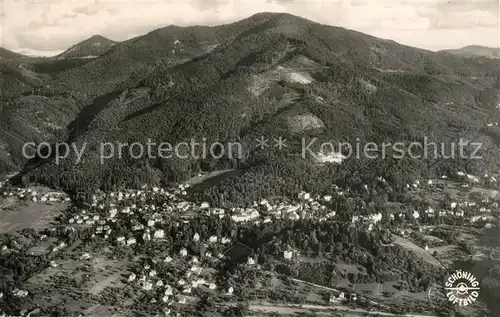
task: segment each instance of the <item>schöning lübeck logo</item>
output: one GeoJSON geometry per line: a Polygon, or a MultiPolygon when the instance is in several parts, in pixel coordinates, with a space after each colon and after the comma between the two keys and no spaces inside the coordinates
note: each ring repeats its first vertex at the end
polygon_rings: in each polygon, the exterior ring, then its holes
{"type": "Polygon", "coordinates": [[[464,272],[460,270],[458,270],[449,276],[445,284],[446,295],[449,301],[460,306],[467,306],[471,304],[476,301],[479,295],[479,283],[476,279],[475,276],[468,272],[464,272]]]}

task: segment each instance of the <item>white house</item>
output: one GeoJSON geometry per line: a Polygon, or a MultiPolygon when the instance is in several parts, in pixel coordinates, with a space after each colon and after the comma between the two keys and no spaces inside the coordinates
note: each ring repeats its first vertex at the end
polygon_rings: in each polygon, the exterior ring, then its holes
{"type": "Polygon", "coordinates": [[[208,209],[210,206],[208,202],[202,202],[202,205],[201,203],[200,209],[208,209]]]}
{"type": "Polygon", "coordinates": [[[169,263],[173,260],[172,257],[168,256],[163,260],[163,262],[168,263],[169,263]]]}
{"type": "Polygon", "coordinates": [[[154,285],[150,282],[146,280],[147,281],[144,281],[142,285],[142,289],[148,291],[152,290],[153,286],[154,285]]]}
{"type": "Polygon", "coordinates": [[[135,280],[136,278],[136,274],[132,273],[131,273],[128,278],[128,281],[131,282],[135,280]]]}
{"type": "Polygon", "coordinates": [[[309,193],[303,191],[298,194],[299,201],[300,200],[302,200],[306,201],[310,199],[311,198],[309,193]]]}
{"type": "Polygon", "coordinates": [[[79,258],[82,260],[90,259],[91,257],[89,253],[85,253],[79,258]]]}
{"type": "Polygon", "coordinates": [[[164,230],[160,229],[158,230],[156,230],[154,234],[154,238],[156,238],[160,239],[164,238],[165,234],[164,230]]]}
{"type": "Polygon", "coordinates": [[[173,290],[171,286],[169,285],[168,285],[165,290],[164,295],[167,296],[172,296],[173,294],[173,290]]]}

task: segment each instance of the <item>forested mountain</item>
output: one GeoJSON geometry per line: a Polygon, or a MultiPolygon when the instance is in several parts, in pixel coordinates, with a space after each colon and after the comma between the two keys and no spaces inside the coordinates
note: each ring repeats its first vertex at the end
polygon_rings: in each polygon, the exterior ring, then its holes
{"type": "Polygon", "coordinates": [[[6,59],[0,61],[0,173],[6,173],[21,169],[24,163],[21,154],[22,143],[44,140],[48,142],[65,141],[67,137],[67,127],[77,116],[81,117],[90,112],[99,111],[105,100],[110,100],[123,89],[136,86],[148,73],[155,69],[156,65],[164,60],[168,63],[176,64],[211,50],[214,46],[210,41],[200,42],[193,40],[186,45],[181,40],[213,38],[216,28],[203,27],[183,28],[170,26],[113,46],[111,50],[99,58],[73,59],[43,58],[30,58],[2,49],[6,59]],[[30,132],[34,130],[38,131],[36,137],[30,132]],[[12,126],[12,119],[17,126],[12,126]],[[37,110],[33,111],[34,106],[37,110]]]}
{"type": "MultiPolygon", "coordinates": [[[[86,144],[83,160],[76,166],[74,154],[57,166],[53,159],[29,162],[24,171],[32,180],[45,182],[72,190],[135,186],[144,182],[179,181],[201,170],[240,167],[243,173],[204,193],[214,200],[224,192],[235,199],[252,199],[263,193],[281,195],[299,187],[330,186],[335,179],[353,186],[368,180],[358,178],[360,174],[371,177],[381,173],[402,183],[405,178],[423,173],[433,174],[465,169],[485,172],[496,159],[495,128],[486,126],[497,119],[500,88],[500,61],[492,59],[467,59],[456,55],[417,49],[342,28],[323,25],[288,14],[261,13],[236,23],[214,27],[167,27],[115,45],[103,55],[83,65],[56,74],[34,94],[49,105],[57,101],[58,107],[40,107],[58,129],[46,132],[49,139],[73,141],[80,147],[86,144]],[[421,160],[417,162],[406,160],[349,160],[340,166],[320,165],[314,160],[300,158],[302,137],[333,141],[360,140],[367,142],[401,141],[402,133],[420,141],[426,136],[436,142],[449,143],[461,137],[482,142],[485,160],[474,162],[459,160],[421,160]],[[239,141],[244,146],[244,156],[238,159],[135,159],[124,153],[124,157],[105,160],[104,164],[100,164],[100,144],[104,142],[147,143],[149,138],[156,143],[207,139],[206,143],[239,141]],[[262,136],[271,139],[281,137],[287,139],[287,149],[259,151],[254,141],[262,136]]],[[[35,136],[22,132],[25,124],[40,129],[39,119],[20,120],[21,113],[30,107],[24,96],[8,101],[0,117],[19,122],[18,134],[12,136],[4,132],[3,139],[12,153],[20,153],[19,142],[33,140],[35,136]]]]}

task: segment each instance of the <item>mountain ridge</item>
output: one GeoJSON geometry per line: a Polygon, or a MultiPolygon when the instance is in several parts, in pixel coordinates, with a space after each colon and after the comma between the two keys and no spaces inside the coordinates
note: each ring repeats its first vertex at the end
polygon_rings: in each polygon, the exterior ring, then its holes
{"type": "MultiPolygon", "coordinates": [[[[22,173],[33,180],[46,182],[73,190],[96,186],[131,186],[138,183],[136,177],[126,175],[142,175],[149,181],[182,180],[201,170],[233,167],[244,164],[249,172],[238,178],[238,182],[263,177],[263,171],[275,170],[280,165],[293,175],[298,165],[303,170],[316,169],[316,162],[285,159],[284,153],[263,154],[256,150],[255,140],[261,134],[282,135],[294,140],[316,132],[324,140],[346,138],[354,139],[356,135],[377,140],[385,137],[395,140],[402,132],[420,137],[431,132],[446,141],[461,134],[472,136],[470,130],[488,139],[490,131],[484,131],[487,121],[493,119],[498,99],[500,64],[494,60],[476,60],[414,48],[347,29],[324,25],[291,15],[263,13],[226,25],[211,27],[166,27],[115,45],[111,51],[83,65],[58,73],[50,81],[50,88],[42,87],[35,95],[43,94],[48,102],[58,96],[64,115],[52,116],[55,109],[45,108],[48,118],[58,118],[50,125],[62,127],[56,131],[44,130],[56,140],[90,144],[120,140],[145,143],[148,138],[174,142],[205,137],[209,142],[239,140],[244,144],[244,157],[238,163],[234,160],[168,160],[148,159],[134,160],[128,157],[108,161],[101,166],[95,149],[85,152],[84,163],[74,167],[69,161],[58,166],[51,160],[28,164],[22,173]],[[318,123],[312,131],[298,130],[296,123],[305,119],[318,123]]],[[[21,106],[29,108],[27,100],[34,97],[24,97],[21,106]]],[[[24,136],[19,139],[33,140],[33,136],[24,136]]],[[[21,153],[18,145],[12,153],[21,153]]],[[[247,196],[260,194],[259,189],[247,196]]],[[[31,126],[39,127],[40,123],[33,122],[31,126]]]]}
{"type": "Polygon", "coordinates": [[[489,47],[477,45],[470,45],[457,49],[449,49],[438,51],[440,52],[449,53],[471,58],[476,57],[484,57],[489,58],[500,59],[500,47],[495,48],[493,47],[489,47]]]}
{"type": "MultiPolygon", "coordinates": [[[[263,131],[272,134],[280,131],[293,137],[285,126],[289,116],[314,116],[325,123],[327,131],[323,138],[338,138],[343,134],[352,138],[360,131],[365,131],[366,137],[375,138],[385,135],[394,138],[403,126],[408,134],[423,135],[430,129],[441,137],[449,138],[454,136],[441,125],[444,120],[480,128],[490,115],[483,109],[478,108],[479,91],[491,85],[486,77],[482,84],[468,78],[494,72],[482,63],[396,44],[350,30],[322,25],[290,15],[258,15],[239,22],[245,30],[202,57],[172,66],[165,63],[157,67],[136,87],[102,106],[88,123],[80,122],[81,131],[73,136],[78,144],[88,143],[97,144],[121,139],[125,134],[130,141],[145,142],[148,138],[181,142],[190,138],[205,138],[211,142],[232,140],[237,137],[245,143],[247,162],[254,161],[256,132],[263,131]],[[284,78],[272,79],[273,73],[286,68],[293,76],[311,78],[310,82],[296,83],[284,78]],[[442,106],[452,98],[462,112],[472,112],[474,119],[465,120],[457,115],[456,111],[442,106]],[[255,94],[247,87],[264,81],[263,94],[255,94]],[[315,100],[315,89],[331,104],[327,108],[315,100]],[[346,121],[334,119],[335,113],[346,115],[346,121]],[[292,66],[295,57],[302,61],[303,65],[292,66]],[[376,90],[366,88],[365,82],[372,82],[376,90]],[[397,105],[409,103],[413,108],[397,105]],[[428,117],[430,112],[436,113],[433,118],[428,117]],[[263,108],[262,102],[270,104],[263,108]],[[163,131],[154,132],[153,127],[163,131]]],[[[131,181],[126,172],[135,173],[127,166],[136,164],[133,159],[125,158],[121,160],[111,160],[104,165],[94,164],[79,166],[77,174],[72,166],[44,166],[60,174],[71,173],[87,185],[109,183],[110,175],[119,183],[131,185],[131,181]]],[[[235,162],[205,162],[193,160],[172,160],[159,164],[153,160],[139,160],[143,172],[148,170],[164,179],[181,179],[198,170],[193,166],[214,164],[226,167],[234,166],[235,162]]],[[[148,37],[162,37],[166,29],[159,29],[142,38],[135,39],[133,44],[150,43],[148,37]]],[[[194,29],[195,35],[214,30],[227,34],[231,29],[194,29]]],[[[90,162],[97,161],[97,152],[88,151],[84,160],[90,162]]],[[[176,37],[168,34],[164,41],[177,41],[176,37]]],[[[217,38],[217,33],[203,38],[217,38]]],[[[189,36],[179,41],[189,43],[189,36]]],[[[94,66],[95,61],[83,67],[94,66]]]]}

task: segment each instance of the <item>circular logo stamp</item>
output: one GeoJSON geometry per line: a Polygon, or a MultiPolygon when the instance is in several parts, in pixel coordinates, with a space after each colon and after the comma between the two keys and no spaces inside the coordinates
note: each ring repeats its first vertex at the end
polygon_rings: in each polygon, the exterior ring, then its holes
{"type": "Polygon", "coordinates": [[[467,306],[471,304],[476,301],[479,295],[479,283],[473,274],[460,270],[458,270],[451,274],[448,278],[445,284],[446,295],[449,301],[460,306],[467,306]]]}

